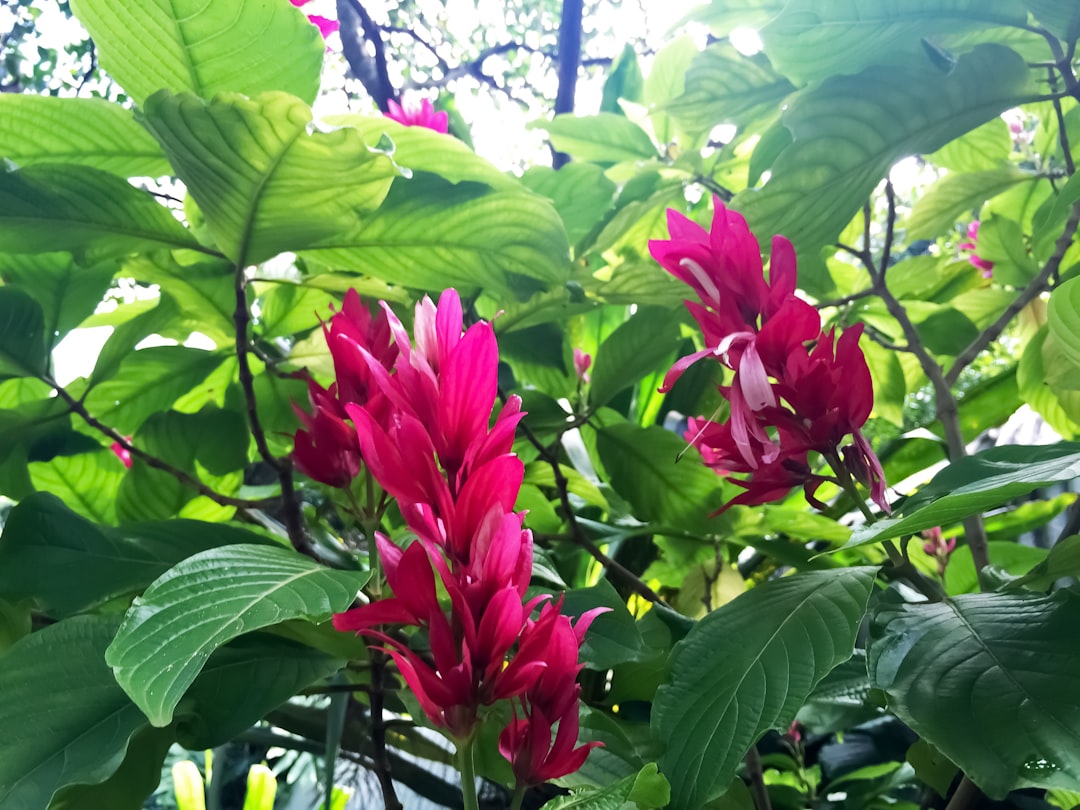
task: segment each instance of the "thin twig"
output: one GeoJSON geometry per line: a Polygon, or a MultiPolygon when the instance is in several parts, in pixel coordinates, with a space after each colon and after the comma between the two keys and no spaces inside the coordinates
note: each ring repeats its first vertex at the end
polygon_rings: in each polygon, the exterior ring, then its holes
{"type": "Polygon", "coordinates": [[[744,758],[750,783],[750,788],[756,810],[772,810],[771,800],[764,780],[763,763],[755,745],[748,750],[744,758]]]}
{"type": "Polygon", "coordinates": [[[562,510],[569,528],[569,540],[586,551],[604,567],[607,571],[616,575],[635,593],[650,602],[664,604],[664,600],[637,575],[607,555],[591,540],[587,537],[577,520],[569,499],[569,483],[555,454],[543,444],[529,426],[522,421],[519,426],[528,440],[536,449],[541,457],[551,467],[562,510]]]}
{"type": "Polygon", "coordinates": [[[248,335],[251,317],[247,297],[245,271],[243,265],[237,265],[234,277],[235,305],[233,317],[236,332],[235,339],[235,351],[238,363],[238,376],[245,400],[249,428],[261,457],[277,474],[281,488],[283,521],[291,543],[298,552],[314,557],[314,552],[304,528],[293,480],[291,458],[276,458],[268,446],[265,432],[259,419],[253,378],[248,355],[249,339],[248,335]]]}
{"type": "MultiPolygon", "coordinates": [[[[1064,114],[1060,98],[1052,101],[1058,128],[1058,138],[1062,151],[1068,176],[1072,176],[1075,172],[1075,165],[1072,156],[1064,114]]],[[[1055,70],[1051,67],[1048,71],[1049,81],[1052,89],[1056,91],[1056,85],[1055,70]]]]}
{"type": "MultiPolygon", "coordinates": [[[[876,289],[869,288],[846,296],[819,302],[815,304],[816,309],[821,309],[839,307],[843,307],[867,297],[872,297],[876,295],[876,289]]],[[[846,246],[837,245],[838,248],[844,249],[846,246]]],[[[854,250],[848,246],[847,250],[854,250]]]]}
{"type": "Polygon", "coordinates": [[[381,788],[384,806],[388,810],[402,810],[402,805],[397,795],[393,782],[386,741],[386,732],[387,728],[384,715],[384,683],[387,655],[379,650],[369,647],[371,664],[371,686],[368,692],[371,718],[371,737],[373,750],[372,767],[381,788]]]}
{"type": "Polygon", "coordinates": [[[225,495],[214,490],[181,469],[133,445],[127,437],[115,429],[105,424],[88,412],[84,404],[51,378],[43,377],[41,379],[56,390],[58,396],[67,403],[72,412],[76,414],[88,425],[109,438],[113,439],[119,446],[151,468],[164,472],[177,479],[180,483],[221,505],[235,507],[242,510],[264,507],[265,502],[242,499],[225,495]]]}

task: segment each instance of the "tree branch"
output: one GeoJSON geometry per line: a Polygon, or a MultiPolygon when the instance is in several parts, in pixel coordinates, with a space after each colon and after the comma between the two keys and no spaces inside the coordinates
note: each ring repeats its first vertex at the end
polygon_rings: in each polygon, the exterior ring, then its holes
{"type": "Polygon", "coordinates": [[[340,30],[342,49],[353,75],[361,82],[382,113],[389,110],[388,102],[397,95],[389,76],[385,47],[380,29],[359,0],[337,0],[338,17],[342,24],[340,30]],[[364,41],[371,42],[372,54],[365,53],[364,41]]]}
{"type": "Polygon", "coordinates": [[[76,414],[88,425],[109,438],[113,439],[120,447],[152,468],[167,473],[189,488],[221,505],[235,507],[241,510],[263,507],[264,502],[235,498],[215,491],[185,471],[133,445],[129,439],[117,430],[105,424],[89,413],[84,404],[73,396],[53,379],[43,375],[40,379],[56,390],[58,396],[67,403],[72,412],[76,414]]]}
{"type": "Polygon", "coordinates": [[[250,316],[244,267],[237,264],[234,277],[235,307],[234,311],[235,339],[235,351],[238,362],[238,376],[244,395],[249,427],[260,456],[277,474],[281,488],[284,524],[291,543],[298,552],[314,557],[313,549],[305,531],[295,490],[292,474],[292,464],[290,458],[276,458],[270,449],[258,413],[253,377],[248,356],[250,316]]]}
{"type": "Polygon", "coordinates": [[[964,369],[1001,334],[1016,315],[1025,307],[1047,289],[1050,279],[1057,275],[1062,261],[1075,236],[1080,220],[1080,201],[1074,205],[1061,235],[1055,243],[1055,250],[1041,271],[1021,292],[994,323],[985,330],[967,347],[959,354],[944,378],[951,385],[955,383],[964,369]]]}
{"type": "Polygon", "coordinates": [[[756,810],[772,810],[771,801],[764,779],[763,764],[759,752],[754,744],[747,752],[744,758],[750,783],[750,788],[756,810]]]}
{"type": "MultiPolygon", "coordinates": [[[[581,47],[583,0],[563,0],[558,40],[558,86],[554,110],[555,115],[570,113],[574,110],[577,76],[581,60],[581,47]]],[[[553,168],[557,169],[569,161],[569,156],[559,152],[553,152],[553,168]]]]}

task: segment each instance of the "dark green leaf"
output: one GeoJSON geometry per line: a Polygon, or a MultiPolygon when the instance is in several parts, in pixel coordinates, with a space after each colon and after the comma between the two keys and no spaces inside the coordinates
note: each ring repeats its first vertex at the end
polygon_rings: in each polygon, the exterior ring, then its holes
{"type": "Polygon", "coordinates": [[[760,585],[705,617],[672,651],[669,680],[658,691],[652,714],[653,735],[666,747],[659,765],[673,787],[672,809],[696,810],[727,787],[747,749],[769,728],[787,728],[816,685],[830,670],[850,657],[874,579],[874,568],[850,568],[826,572],[804,572],[760,585]]]}
{"type": "Polygon", "coordinates": [[[0,287],[0,380],[14,377],[37,376],[45,373],[48,359],[43,311],[39,303],[27,293],[12,287],[0,287]]]}
{"type": "Polygon", "coordinates": [[[1057,542],[1050,550],[1047,558],[1014,583],[1012,587],[1024,586],[1038,590],[1044,590],[1049,587],[1057,580],[1064,577],[1080,577],[1080,535],[1073,535],[1057,542]]]}
{"type": "Polygon", "coordinates": [[[1080,445],[1067,443],[1048,446],[1002,446],[959,460],[937,474],[932,481],[902,507],[900,515],[855,530],[846,548],[914,533],[937,526],[955,524],[972,515],[979,514],[1046,486],[1071,480],[1080,474],[1080,445]]]}
{"type": "Polygon", "coordinates": [[[1074,630],[1080,617],[1080,596],[1062,591],[1052,597],[998,593],[966,595],[938,603],[884,605],[872,619],[868,664],[872,684],[886,692],[892,711],[963,770],[989,797],[1000,799],[1010,790],[1026,787],[1080,788],[1080,638],[1074,630]]]}
{"type": "Polygon", "coordinates": [[[705,527],[709,514],[722,504],[721,478],[702,464],[696,449],[687,450],[686,442],[675,434],[660,427],[641,428],[631,424],[617,424],[597,430],[597,447],[603,465],[609,472],[613,488],[632,505],[638,518],[693,530],[705,527]],[[685,451],[685,456],[676,463],[676,457],[685,451]]]}
{"type": "Polygon", "coordinates": [[[105,664],[104,653],[116,630],[119,619],[111,616],[79,616],[54,624],[24,638],[0,658],[0,690],[5,698],[0,704],[0,725],[5,731],[5,754],[0,760],[0,810],[35,810],[46,807],[56,790],[71,784],[96,784],[104,781],[120,766],[132,735],[147,722],[141,711],[130,702],[105,664]]]}
{"type": "Polygon", "coordinates": [[[23,498],[34,490],[27,467],[28,461],[49,459],[74,436],[66,403],[57,397],[22,402],[17,408],[0,410],[0,492],[14,499],[23,498]]]}
{"type": "Polygon", "coordinates": [[[590,405],[594,408],[602,407],[623,389],[637,382],[649,373],[660,370],[661,365],[672,360],[681,341],[680,318],[676,311],[644,306],[606,338],[597,351],[591,374],[589,394],[590,405]]]}
{"type": "MultiPolygon", "coordinates": [[[[1004,541],[994,541],[986,544],[991,566],[1011,576],[1019,576],[1026,573],[1046,558],[1047,554],[1045,549],[1004,541]]],[[[961,546],[950,555],[944,581],[947,593],[951,596],[980,592],[980,584],[969,545],[961,546]]]]}
{"type": "Polygon", "coordinates": [[[148,193],[135,188],[116,175],[84,166],[48,164],[0,172],[0,251],[15,253],[39,253],[61,251],[88,254],[93,260],[154,247],[182,247],[200,249],[199,243],[175,218],[148,193]]]}
{"type": "Polygon", "coordinates": [[[223,252],[238,265],[259,263],[283,251],[305,249],[323,240],[337,243],[360,226],[359,215],[378,207],[398,172],[386,156],[369,149],[355,129],[344,128],[328,132],[308,132],[312,111],[297,98],[281,93],[266,93],[255,99],[224,93],[208,103],[188,94],[175,95],[162,91],[145,101],[144,114],[148,128],[161,143],[181,179],[206,218],[206,225],[223,252]]]}
{"type": "Polygon", "coordinates": [[[289,549],[247,545],[210,550],[186,559],[154,582],[129,610],[106,656],[117,680],[156,726],[169,724],[176,707],[214,650],[238,636],[294,618],[320,622],[349,607],[368,575],[362,572],[332,571],[289,549]]]}
{"type": "Polygon", "coordinates": [[[71,8],[94,40],[103,68],[140,104],[161,87],[176,92],[189,91],[209,100],[228,90],[253,96],[265,91],[282,90],[312,103],[316,97],[325,44],[317,31],[300,11],[284,0],[171,0],[167,3],[117,3],[110,0],[75,0],[71,8]]]}
{"type": "Polygon", "coordinates": [[[0,157],[7,158],[18,166],[46,163],[76,164],[106,171],[125,177],[167,175],[171,170],[157,142],[135,120],[130,109],[102,99],[86,98],[62,98],[32,94],[7,93],[0,97],[0,157]]]}
{"type": "Polygon", "coordinates": [[[0,255],[0,274],[5,284],[28,293],[38,302],[44,313],[44,333],[46,345],[50,348],[92,314],[108,289],[118,266],[113,262],[104,262],[85,267],[76,264],[68,253],[43,253],[35,255],[0,255]]]}
{"type": "Polygon", "coordinates": [[[998,45],[982,45],[961,57],[953,73],[943,75],[920,56],[891,67],[873,66],[856,75],[832,77],[796,96],[782,117],[794,139],[779,155],[772,166],[772,177],[763,189],[743,192],[736,196],[734,206],[744,213],[763,245],[777,232],[788,236],[801,251],[811,251],[835,240],[869,196],[889,167],[904,155],[929,152],[1029,97],[1027,66],[1018,54],[998,45]]]}
{"type": "Polygon", "coordinates": [[[793,0],[761,32],[766,54],[781,72],[806,83],[842,73],[851,74],[904,52],[921,53],[925,37],[994,25],[1024,26],[1027,17],[1019,0],[898,0],[884,4],[875,0],[861,0],[840,4],[826,0],[793,0]]]}
{"type": "Polygon", "coordinates": [[[581,649],[580,660],[593,669],[605,670],[627,661],[640,660],[646,653],[641,635],[634,618],[610,583],[603,581],[594,586],[566,592],[562,613],[576,617],[588,610],[599,607],[610,608],[609,612],[597,617],[590,628],[581,649]]]}
{"type": "Polygon", "coordinates": [[[126,525],[118,528],[99,527],[68,509],[56,496],[38,492],[19,503],[8,516],[0,542],[0,595],[11,598],[34,598],[50,616],[65,617],[142,589],[177,563],[193,554],[226,545],[270,542],[253,533],[233,527],[184,520],[126,525]]]}

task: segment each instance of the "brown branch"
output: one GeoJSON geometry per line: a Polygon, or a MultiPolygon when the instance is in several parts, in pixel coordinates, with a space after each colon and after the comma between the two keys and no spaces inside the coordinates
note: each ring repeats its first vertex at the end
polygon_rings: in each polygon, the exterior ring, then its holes
{"type": "MultiPolygon", "coordinates": [[[[833,299],[830,299],[816,303],[815,308],[820,309],[846,306],[864,298],[871,297],[876,295],[876,290],[872,288],[868,288],[859,292],[833,299]]],[[[836,245],[839,249],[855,250],[847,246],[836,245]]]]}
{"type": "MultiPolygon", "coordinates": [[[[581,64],[583,0],[563,0],[558,39],[558,86],[554,108],[555,115],[572,113],[574,109],[578,69],[581,64]]],[[[553,151],[553,168],[557,169],[569,161],[569,156],[561,152],[553,151]]]]}
{"type": "Polygon", "coordinates": [[[609,572],[615,574],[628,588],[641,597],[653,603],[665,604],[663,599],[633,572],[607,555],[591,540],[585,534],[577,520],[569,499],[568,481],[555,454],[543,444],[531,429],[522,421],[519,426],[528,440],[537,450],[541,458],[551,467],[562,510],[569,528],[569,540],[587,552],[609,572]]]}
{"type": "Polygon", "coordinates": [[[353,74],[363,85],[383,113],[389,110],[388,102],[397,95],[389,76],[384,42],[379,27],[359,0],[337,0],[338,19],[343,23],[340,30],[343,53],[353,74]],[[373,55],[366,54],[364,46],[364,39],[372,44],[373,55]],[[360,22],[358,31],[354,18],[360,22]]]}
{"type": "Polygon", "coordinates": [[[981,790],[965,775],[948,803],[945,810],[974,810],[981,806],[985,797],[981,790]]]}
{"type": "Polygon", "coordinates": [[[386,741],[386,733],[387,727],[384,715],[384,681],[387,655],[379,650],[369,648],[371,664],[371,686],[368,692],[369,697],[371,724],[371,737],[373,750],[372,759],[372,768],[379,783],[386,810],[402,810],[402,805],[397,795],[393,782],[386,741]]]}
{"type": "Polygon", "coordinates": [[[763,764],[755,744],[747,752],[744,758],[750,783],[750,788],[756,810],[772,810],[771,801],[764,779],[763,764]]]}
{"type": "Polygon", "coordinates": [[[238,377],[244,394],[248,424],[260,456],[277,474],[281,488],[283,517],[286,530],[291,543],[298,552],[314,557],[312,546],[304,528],[293,480],[291,458],[276,458],[268,446],[265,432],[259,419],[253,377],[248,355],[249,339],[248,335],[251,318],[247,297],[247,289],[244,266],[237,264],[234,277],[235,307],[233,316],[235,328],[235,351],[238,362],[238,377]]]}
{"type": "Polygon", "coordinates": [[[133,445],[127,437],[115,429],[105,424],[88,412],[84,404],[51,378],[43,376],[41,380],[56,390],[58,396],[67,403],[72,412],[76,414],[88,425],[109,438],[113,439],[119,446],[151,468],[164,472],[175,478],[185,486],[223,506],[231,506],[243,510],[262,507],[264,502],[236,498],[219,493],[206,485],[185,471],[133,445]]]}

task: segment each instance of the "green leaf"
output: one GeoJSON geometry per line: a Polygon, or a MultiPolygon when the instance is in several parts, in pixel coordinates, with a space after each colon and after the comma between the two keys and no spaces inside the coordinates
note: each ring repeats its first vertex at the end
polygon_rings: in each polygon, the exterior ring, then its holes
{"type": "Polygon", "coordinates": [[[784,8],[785,4],[784,0],[729,0],[722,4],[709,3],[695,8],[683,22],[691,20],[708,26],[716,38],[726,37],[736,27],[748,27],[759,29],[766,24],[784,8]]]}
{"type": "Polygon", "coordinates": [[[695,449],[687,450],[687,443],[675,434],[658,426],[643,428],[628,424],[616,424],[597,430],[597,446],[600,459],[610,475],[612,487],[631,504],[639,519],[692,530],[704,528],[709,514],[722,504],[721,478],[702,464],[695,449]],[[676,463],[677,456],[685,451],[685,456],[676,463]]]}
{"type": "Polygon", "coordinates": [[[1073,41],[1080,37],[1080,9],[1067,3],[1061,3],[1056,0],[1025,0],[1024,5],[1030,10],[1037,20],[1057,35],[1062,37],[1067,41],[1073,41]]]}
{"type": "Polygon", "coordinates": [[[605,670],[622,663],[648,657],[641,634],[633,617],[629,612],[625,603],[609,582],[603,580],[592,587],[567,591],[562,611],[565,615],[579,616],[588,610],[599,607],[610,608],[608,612],[597,617],[588,632],[581,648],[580,660],[592,669],[605,670]]]}
{"type": "Polygon", "coordinates": [[[303,618],[317,623],[348,608],[369,575],[363,572],[333,571],[289,549],[260,546],[235,546],[203,552],[183,561],[153,583],[130,609],[105,656],[119,683],[156,726],[168,725],[180,700],[215,649],[238,636],[291,619],[303,618]]]}
{"type": "Polygon", "coordinates": [[[1073,365],[1080,365],[1080,330],[1080,303],[1080,278],[1074,278],[1058,286],[1051,294],[1047,312],[1047,321],[1050,335],[1056,340],[1058,345],[1073,365]]]}
{"type": "Polygon", "coordinates": [[[1047,557],[1024,576],[1012,583],[1010,587],[1019,587],[1024,586],[1037,590],[1046,590],[1057,580],[1064,577],[1075,577],[1080,575],[1080,535],[1072,535],[1059,541],[1051,548],[1047,557]]]}
{"type": "Polygon", "coordinates": [[[605,405],[622,390],[655,371],[666,361],[670,361],[681,342],[680,315],[675,311],[653,307],[643,307],[606,338],[597,351],[591,374],[589,394],[590,405],[595,409],[605,405]]]}
{"type": "Polygon", "coordinates": [[[1021,227],[1017,222],[999,215],[993,215],[980,223],[977,241],[977,255],[994,263],[993,276],[996,282],[1020,287],[1026,285],[1038,274],[1040,267],[1029,252],[1021,227]]]}
{"type": "Polygon", "coordinates": [[[16,408],[0,410],[0,492],[12,498],[22,498],[34,491],[27,467],[29,460],[49,459],[74,436],[67,404],[57,396],[20,403],[16,408]]]}
{"type": "Polygon", "coordinates": [[[167,175],[171,170],[157,142],[135,120],[130,109],[102,99],[78,98],[60,98],[43,95],[8,93],[0,97],[0,156],[20,167],[41,163],[61,163],[88,166],[125,177],[167,175]]]}
{"type": "Polygon", "coordinates": [[[147,720],[118,686],[104,660],[104,651],[118,627],[116,616],[78,616],[46,627],[20,640],[0,660],[0,690],[5,698],[0,704],[0,723],[5,735],[5,754],[0,760],[0,810],[28,810],[46,807],[55,791],[68,784],[96,784],[108,779],[122,762],[131,737],[147,720]]]}
{"type": "Polygon", "coordinates": [[[24,600],[16,602],[0,599],[0,656],[4,653],[18,640],[30,634],[32,627],[32,615],[31,604],[28,600],[24,600]]]}
{"type": "Polygon", "coordinates": [[[197,331],[212,339],[220,347],[231,346],[235,339],[234,311],[236,304],[234,268],[226,261],[206,261],[190,264],[179,264],[171,254],[159,252],[136,256],[124,263],[123,273],[140,282],[147,284],[156,284],[175,304],[193,331],[197,331]]]}
{"type": "Polygon", "coordinates": [[[5,286],[0,288],[0,380],[16,377],[37,376],[46,373],[48,360],[43,310],[39,303],[27,293],[15,288],[5,286]]]}
{"type": "Polygon", "coordinates": [[[255,633],[234,640],[212,654],[176,711],[176,732],[179,743],[188,749],[199,750],[220,746],[239,735],[302,689],[333,674],[345,662],[305,645],[264,633],[255,633]]]}
{"type": "Polygon", "coordinates": [[[102,66],[140,105],[156,90],[189,91],[208,100],[228,91],[254,96],[266,91],[278,90],[292,93],[310,103],[316,98],[325,44],[319,34],[302,13],[284,0],[179,0],[121,3],[106,0],[73,0],[72,9],[94,41],[102,66]]]}
{"type": "MultiPolygon", "coordinates": [[[[960,219],[973,220],[972,212],[978,210],[984,202],[1016,184],[1037,178],[1015,167],[1010,166],[977,172],[957,172],[948,174],[936,182],[916,202],[907,223],[907,238],[912,239],[933,239],[952,227],[960,219]]],[[[980,230],[979,252],[982,256],[982,231],[980,230]]]]}
{"type": "Polygon", "coordinates": [[[69,509],[52,493],[35,493],[11,509],[0,540],[0,596],[35,599],[51,617],[65,617],[105,603],[116,598],[139,591],[177,563],[197,553],[226,545],[270,543],[259,535],[233,527],[187,520],[129,524],[118,528],[98,526],[69,509]]]}
{"type": "Polygon", "coordinates": [[[156,346],[133,352],[119,367],[113,377],[95,386],[85,398],[86,408],[97,418],[125,434],[132,434],[151,416],[167,409],[181,397],[205,380],[225,359],[225,354],[180,346],[156,346]]]}
{"type": "Polygon", "coordinates": [[[802,252],[812,251],[834,240],[854,216],[892,164],[905,155],[930,152],[1003,111],[1023,102],[1028,96],[1028,69],[1021,56],[999,45],[981,45],[959,58],[955,70],[944,76],[921,56],[891,67],[873,66],[856,75],[832,77],[796,96],[782,117],[794,139],[773,162],[771,180],[760,190],[749,190],[737,194],[733,205],[747,216],[759,240],[764,244],[777,232],[788,236],[802,252]]]}
{"type": "Polygon", "coordinates": [[[114,523],[116,519],[115,500],[125,469],[120,459],[110,449],[100,449],[96,451],[67,456],[62,455],[45,462],[31,462],[28,467],[32,483],[36,490],[49,493],[60,498],[78,514],[100,523],[114,523]]]}
{"type": "Polygon", "coordinates": [[[551,201],[564,224],[569,242],[575,245],[593,230],[611,207],[616,185],[605,176],[601,167],[592,164],[571,162],[556,170],[542,166],[530,167],[522,177],[522,183],[528,188],[551,201]]]}
{"type": "Polygon", "coordinates": [[[511,293],[521,299],[522,276],[552,284],[563,284],[569,273],[567,238],[559,216],[548,201],[532,193],[493,192],[471,183],[454,185],[433,175],[419,174],[412,179],[397,179],[382,207],[366,219],[362,229],[332,245],[317,246],[304,253],[325,264],[416,289],[437,291],[453,285],[464,291],[480,288],[511,293]]]}
{"type": "Polygon", "coordinates": [[[975,172],[1000,168],[1007,160],[1014,147],[1007,123],[999,117],[995,117],[958,138],[951,141],[936,151],[926,156],[927,160],[936,166],[958,172],[975,172]]]}
{"type": "Polygon", "coordinates": [[[668,144],[672,139],[673,135],[670,117],[660,108],[668,102],[682,95],[685,88],[685,77],[693,59],[697,54],[697,49],[692,38],[687,34],[666,43],[652,58],[652,63],[642,89],[642,101],[650,110],[649,119],[658,141],[662,144],[668,144]]]}
{"type": "MultiPolygon", "coordinates": [[[[237,411],[208,407],[197,413],[187,414],[171,411],[153,413],[135,434],[134,444],[153,456],[164,460],[198,478],[223,494],[235,494],[241,483],[239,472],[246,464],[249,439],[244,417],[237,411]]],[[[172,517],[196,496],[195,492],[166,472],[153,468],[136,457],[128,474],[121,484],[117,499],[117,514],[122,521],[153,520],[172,517]]],[[[231,516],[233,508],[229,507],[226,516],[231,516]]],[[[185,516],[202,516],[184,512],[185,516]]]]}
{"type": "MultiPolygon", "coordinates": [[[[994,541],[986,543],[991,566],[1011,576],[1019,576],[1028,572],[1035,566],[1045,560],[1047,553],[1045,549],[1007,541],[994,541]]],[[[980,591],[980,584],[970,547],[961,545],[950,556],[944,579],[946,591],[950,597],[968,593],[976,593],[980,591]]]]}
{"type": "Polygon", "coordinates": [[[998,593],[965,595],[939,603],[885,604],[872,618],[868,665],[872,684],[886,692],[892,712],[955,763],[991,798],[1002,799],[1009,790],[1027,787],[1080,788],[1080,638],[1074,630],[1080,617],[1080,597],[1064,590],[1050,597],[998,593]]]}
{"type": "Polygon", "coordinates": [[[557,115],[553,120],[533,122],[530,128],[547,130],[553,147],[577,160],[605,164],[653,159],[658,157],[657,149],[646,132],[624,116],[611,113],[601,113],[594,116],[557,115]]]}
{"type": "Polygon", "coordinates": [[[435,174],[455,184],[467,181],[483,183],[497,190],[509,191],[520,190],[520,182],[511,175],[498,170],[492,163],[480,156],[458,139],[423,127],[403,125],[384,116],[364,116],[350,114],[330,116],[325,119],[327,124],[350,127],[359,132],[365,143],[378,144],[385,137],[389,138],[393,146],[391,153],[394,163],[409,170],[435,174]]]}
{"type": "Polygon", "coordinates": [[[137,346],[150,335],[168,333],[178,322],[179,311],[174,301],[168,296],[161,296],[152,308],[142,311],[114,326],[113,332],[102,348],[88,383],[92,387],[113,376],[124,362],[135,352],[137,346]]]}
{"type": "Polygon", "coordinates": [[[952,463],[938,474],[900,509],[901,515],[856,529],[843,549],[915,533],[929,528],[957,523],[968,517],[1002,505],[1014,499],[1055,483],[1069,481],[1080,475],[1080,445],[1068,443],[1046,446],[1004,446],[990,449],[952,463]]]}
{"type": "Polygon", "coordinates": [[[203,249],[190,233],[148,193],[135,188],[119,177],[97,169],[74,165],[43,164],[16,170],[0,171],[0,250],[12,253],[38,253],[68,251],[88,256],[91,261],[153,247],[203,249]]]}
{"type": "Polygon", "coordinates": [[[812,82],[837,74],[852,74],[904,52],[922,54],[922,39],[932,35],[959,32],[986,26],[1022,26],[1026,24],[1026,13],[1018,0],[898,0],[884,4],[875,0],[853,0],[842,5],[828,0],[792,0],[761,32],[765,53],[781,73],[803,82],[812,82]]]}
{"type": "Polygon", "coordinates": [[[787,728],[816,685],[831,669],[851,657],[856,637],[874,581],[875,568],[850,568],[824,572],[805,572],[763,583],[708,615],[674,648],[669,662],[670,676],[657,692],[652,715],[653,735],[666,747],[659,765],[673,787],[671,807],[675,810],[697,808],[719,795],[731,780],[747,749],[769,728],[787,728]]]}
{"type": "Polygon", "coordinates": [[[310,107],[285,93],[266,93],[253,100],[228,92],[207,103],[190,94],[173,95],[163,90],[147,100],[143,111],[147,126],[164,148],[178,174],[206,218],[207,227],[224,253],[239,265],[256,264],[287,250],[298,250],[326,240],[337,242],[360,226],[359,214],[376,208],[384,198],[397,171],[386,156],[369,149],[355,129],[346,128],[328,132],[307,132],[311,121],[310,107]]]}
{"type": "Polygon", "coordinates": [[[159,784],[164,760],[175,739],[175,731],[171,728],[158,729],[145,726],[132,737],[125,757],[118,769],[106,780],[100,784],[68,786],[59,791],[49,805],[48,810],[141,810],[147,799],[159,784]]]}
{"type": "Polygon", "coordinates": [[[67,253],[42,253],[34,255],[0,255],[0,276],[6,285],[26,292],[36,300],[43,310],[45,342],[50,349],[70,331],[91,315],[108,290],[118,266],[113,261],[84,266],[79,265],[67,253]]]}
{"type": "Polygon", "coordinates": [[[744,56],[727,42],[717,42],[695,56],[686,75],[684,92],[663,106],[664,111],[671,115],[691,134],[706,134],[717,124],[728,123],[742,126],[768,108],[776,106],[795,89],[791,83],[771,69],[767,61],[744,56]]]}
{"type": "Polygon", "coordinates": [[[634,45],[628,43],[612,63],[603,85],[600,112],[621,114],[621,107],[619,101],[624,99],[633,102],[639,102],[642,96],[643,86],[643,78],[634,45]]]}
{"type": "Polygon", "coordinates": [[[545,810],[621,810],[629,802],[633,806],[645,810],[666,807],[670,793],[670,786],[664,776],[658,773],[656,764],[650,763],[643,767],[639,773],[633,774],[605,787],[581,789],[566,796],[558,797],[544,804],[545,810]]]}

